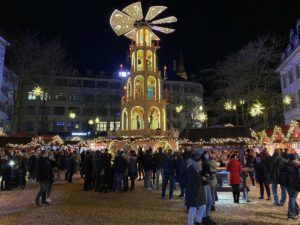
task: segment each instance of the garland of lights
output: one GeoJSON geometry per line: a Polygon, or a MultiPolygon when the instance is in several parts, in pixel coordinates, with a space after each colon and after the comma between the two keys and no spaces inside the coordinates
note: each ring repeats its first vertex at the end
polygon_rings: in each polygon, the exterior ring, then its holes
{"type": "Polygon", "coordinates": [[[292,139],[292,135],[294,131],[295,130],[299,128],[299,123],[297,121],[293,120],[292,120],[287,133],[285,140],[286,141],[288,142],[289,141],[292,139]]]}
{"type": "Polygon", "coordinates": [[[281,135],[281,140],[285,140],[285,136],[282,131],[281,127],[275,126],[273,131],[273,135],[272,133],[270,140],[271,138],[271,142],[274,143],[276,142],[276,138],[278,134],[281,135]]]}

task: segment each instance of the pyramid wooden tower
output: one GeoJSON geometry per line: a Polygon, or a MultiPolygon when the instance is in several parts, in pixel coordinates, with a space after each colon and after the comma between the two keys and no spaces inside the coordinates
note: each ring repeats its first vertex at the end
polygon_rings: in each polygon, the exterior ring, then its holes
{"type": "Polygon", "coordinates": [[[128,6],[121,11],[115,10],[111,16],[110,23],[113,29],[117,35],[124,35],[133,41],[130,46],[131,68],[131,72],[126,82],[124,89],[124,95],[121,102],[121,129],[118,136],[128,136],[135,137],[140,136],[144,137],[161,136],[169,136],[169,133],[166,129],[166,101],[161,97],[162,87],[162,81],[157,65],[157,51],[159,48],[158,41],[160,40],[152,30],[156,30],[166,34],[174,32],[174,29],[158,26],[157,24],[173,23],[178,20],[173,16],[149,22],[152,20],[166,9],[168,8],[164,6],[154,6],[150,7],[144,20],[140,1],[128,6]]]}

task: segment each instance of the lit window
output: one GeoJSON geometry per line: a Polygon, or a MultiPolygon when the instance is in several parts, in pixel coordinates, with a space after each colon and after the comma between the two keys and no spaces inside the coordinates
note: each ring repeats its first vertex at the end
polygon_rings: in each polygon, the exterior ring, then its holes
{"type": "Polygon", "coordinates": [[[36,97],[32,91],[31,91],[29,92],[28,93],[28,100],[35,100],[36,98],[36,97]]]}
{"type": "Polygon", "coordinates": [[[107,122],[101,122],[97,124],[96,129],[98,131],[106,131],[107,129],[107,122]]]}

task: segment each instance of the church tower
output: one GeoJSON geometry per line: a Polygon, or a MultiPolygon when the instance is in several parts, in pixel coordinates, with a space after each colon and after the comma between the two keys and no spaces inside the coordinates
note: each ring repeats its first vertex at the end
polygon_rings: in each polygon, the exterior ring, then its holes
{"type": "Polygon", "coordinates": [[[124,95],[121,102],[121,129],[120,136],[152,136],[156,134],[161,137],[166,129],[166,101],[161,98],[161,89],[162,89],[160,72],[158,70],[156,53],[159,48],[158,43],[158,39],[147,25],[140,25],[135,31],[135,36],[132,40],[132,44],[130,46],[131,70],[130,76],[128,78],[124,87],[124,95]]]}

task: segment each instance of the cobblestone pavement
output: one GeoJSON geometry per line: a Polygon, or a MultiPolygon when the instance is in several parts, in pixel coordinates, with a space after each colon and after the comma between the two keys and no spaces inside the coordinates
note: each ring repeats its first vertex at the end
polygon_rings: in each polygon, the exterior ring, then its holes
{"type": "MultiPolygon", "coordinates": [[[[17,190],[0,192],[0,225],[78,225],[88,225],[92,224],[103,225],[186,225],[186,219],[187,215],[183,200],[175,198],[174,200],[164,199],[160,199],[160,192],[155,190],[151,191],[147,191],[142,188],[141,182],[137,182],[137,190],[133,192],[119,193],[97,193],[93,191],[86,192],[82,191],[82,180],[78,179],[72,184],[68,184],[64,182],[58,182],[54,185],[51,205],[38,207],[34,203],[34,198],[38,189],[36,183],[29,183],[25,190],[17,190]]],[[[257,189],[253,189],[250,194],[252,201],[248,203],[234,204],[232,202],[232,197],[230,193],[219,193],[220,200],[217,202],[216,211],[212,213],[212,217],[218,224],[231,225],[243,224],[246,225],[299,224],[299,222],[290,222],[286,220],[286,207],[274,207],[272,201],[262,200],[257,199],[258,194],[257,189]]]]}

